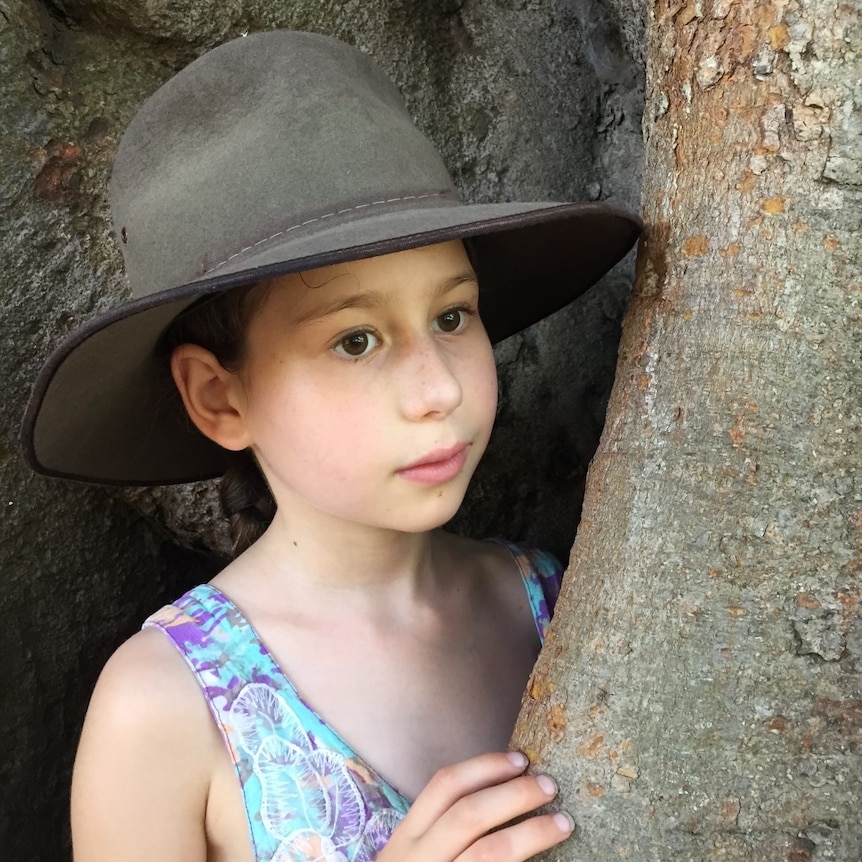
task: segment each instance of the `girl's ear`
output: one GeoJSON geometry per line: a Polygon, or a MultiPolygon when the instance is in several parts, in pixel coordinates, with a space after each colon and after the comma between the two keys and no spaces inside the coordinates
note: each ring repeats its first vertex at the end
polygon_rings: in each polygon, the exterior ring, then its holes
{"type": "Polygon", "coordinates": [[[243,408],[245,403],[244,394],[238,375],[225,369],[212,352],[194,344],[182,344],[173,351],[171,358],[171,373],[191,421],[207,437],[226,449],[237,451],[246,448],[251,444],[245,428],[243,408]]]}

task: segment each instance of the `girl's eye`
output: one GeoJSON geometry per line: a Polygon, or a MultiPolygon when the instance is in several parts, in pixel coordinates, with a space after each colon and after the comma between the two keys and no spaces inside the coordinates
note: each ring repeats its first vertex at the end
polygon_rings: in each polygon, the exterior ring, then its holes
{"type": "Polygon", "coordinates": [[[333,348],[337,354],[350,358],[357,358],[363,356],[379,344],[379,339],[372,333],[365,330],[352,332],[340,339],[333,348]]]}
{"type": "Polygon", "coordinates": [[[465,309],[454,308],[446,311],[436,317],[434,323],[434,328],[439,331],[446,333],[453,333],[458,331],[465,324],[467,312],[465,309]]]}

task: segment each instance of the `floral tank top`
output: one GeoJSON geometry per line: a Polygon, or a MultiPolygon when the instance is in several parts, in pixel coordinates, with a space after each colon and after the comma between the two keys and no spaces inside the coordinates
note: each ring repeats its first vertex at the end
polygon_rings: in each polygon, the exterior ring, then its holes
{"type": "MultiPolygon", "coordinates": [[[[410,801],[389,784],[367,763],[306,703],[281,670],[239,609],[223,594],[210,585],[200,585],[150,617],[143,626],[160,628],[171,640],[194,675],[227,746],[241,786],[252,845],[257,862],[372,862],[409,808],[410,801]]],[[[558,593],[562,573],[560,563],[549,554],[501,542],[509,550],[521,573],[539,637],[543,641],[558,593]]]]}

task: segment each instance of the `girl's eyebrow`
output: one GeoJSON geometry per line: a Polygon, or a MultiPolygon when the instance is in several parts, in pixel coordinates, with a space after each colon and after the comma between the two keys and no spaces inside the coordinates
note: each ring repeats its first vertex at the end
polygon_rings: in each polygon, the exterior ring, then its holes
{"type": "MultiPolygon", "coordinates": [[[[327,304],[311,309],[297,318],[296,325],[303,325],[319,321],[342,310],[354,308],[365,309],[379,308],[388,302],[389,296],[388,292],[362,291],[337,298],[327,304]]],[[[477,281],[476,274],[471,270],[453,275],[439,283],[431,297],[432,301],[440,298],[463,283],[477,281]]]]}

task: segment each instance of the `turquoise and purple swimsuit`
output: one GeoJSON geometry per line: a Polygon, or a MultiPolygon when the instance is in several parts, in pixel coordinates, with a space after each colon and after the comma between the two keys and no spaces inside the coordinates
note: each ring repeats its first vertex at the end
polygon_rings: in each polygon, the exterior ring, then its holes
{"type": "MultiPolygon", "coordinates": [[[[200,585],[149,618],[144,625],[160,628],[171,640],[195,676],[230,753],[241,786],[255,859],[263,862],[372,862],[408,809],[411,802],[390,785],[343,740],[300,696],[236,606],[213,586],[200,585]]],[[[544,637],[560,586],[561,565],[550,555],[504,543],[519,566],[540,640],[544,637]]]]}

